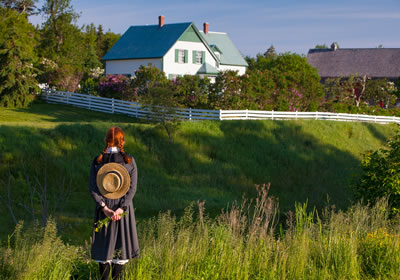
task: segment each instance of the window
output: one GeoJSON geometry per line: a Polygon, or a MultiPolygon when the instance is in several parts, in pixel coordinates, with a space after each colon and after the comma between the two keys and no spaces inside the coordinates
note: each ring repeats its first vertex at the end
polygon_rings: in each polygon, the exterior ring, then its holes
{"type": "Polygon", "coordinates": [[[194,51],[193,50],[192,55],[193,61],[192,59],[193,64],[203,64],[205,61],[205,52],[203,51],[194,51]]]}
{"type": "Polygon", "coordinates": [[[178,63],[185,63],[185,54],[184,50],[179,50],[178,57],[178,63]]]}
{"type": "Polygon", "coordinates": [[[175,62],[178,63],[187,63],[188,61],[188,52],[187,50],[179,49],[175,49],[175,62]]]}
{"type": "Polygon", "coordinates": [[[196,64],[202,64],[202,52],[197,51],[196,54],[196,64]]]}

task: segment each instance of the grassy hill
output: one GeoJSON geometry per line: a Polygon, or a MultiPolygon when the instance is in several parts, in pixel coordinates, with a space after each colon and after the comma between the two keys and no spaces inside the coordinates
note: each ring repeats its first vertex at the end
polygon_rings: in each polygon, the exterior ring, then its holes
{"type": "MultiPolygon", "coordinates": [[[[292,209],[295,201],[303,202],[308,200],[310,206],[323,207],[328,201],[340,208],[347,208],[352,198],[349,183],[351,178],[359,173],[362,153],[379,148],[398,128],[394,125],[380,125],[361,123],[318,121],[217,121],[183,122],[177,131],[172,144],[168,141],[166,133],[155,125],[124,116],[110,115],[59,105],[37,103],[28,109],[0,109],[0,192],[4,206],[7,198],[7,183],[10,183],[12,204],[17,219],[30,220],[30,213],[24,209],[24,205],[29,208],[30,200],[28,182],[40,192],[40,187],[47,186],[50,209],[57,202],[57,223],[66,241],[81,244],[90,237],[93,212],[93,202],[88,191],[88,181],[89,169],[92,159],[103,150],[105,132],[110,126],[119,125],[126,133],[126,151],[134,156],[138,165],[139,181],[134,203],[139,226],[143,219],[154,216],[160,211],[170,210],[179,216],[185,207],[195,200],[206,201],[205,206],[208,213],[215,215],[234,200],[240,200],[243,194],[250,198],[255,196],[255,185],[271,182],[270,194],[278,197],[282,213],[292,209]]],[[[0,240],[6,241],[7,234],[11,234],[14,224],[6,206],[0,208],[0,227],[0,240]]],[[[32,204],[37,205],[41,203],[36,196],[32,204]]]]}

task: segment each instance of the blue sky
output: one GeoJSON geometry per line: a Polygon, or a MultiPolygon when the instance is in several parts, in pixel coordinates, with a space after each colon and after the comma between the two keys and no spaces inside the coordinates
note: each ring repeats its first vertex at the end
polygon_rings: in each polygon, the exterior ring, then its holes
{"type": "MultiPolygon", "coordinates": [[[[109,29],[116,33],[123,33],[132,25],[157,24],[159,15],[165,15],[165,23],[188,22],[194,22],[198,28],[202,30],[203,22],[208,22],[210,26],[210,31],[227,32],[232,40],[243,55],[254,56],[258,53],[264,53],[272,43],[277,52],[295,52],[301,54],[307,54],[308,50],[318,44],[330,44],[335,41],[343,48],[373,48],[379,45],[386,47],[400,47],[400,0],[330,0],[282,0],[278,1],[246,0],[239,1],[233,0],[205,0],[191,1],[171,0],[167,1],[121,0],[108,1],[104,0],[71,0],[74,10],[81,13],[78,25],[94,23],[96,25],[102,24],[105,30],[109,29]]],[[[41,17],[35,17],[30,20],[37,25],[41,22],[41,17]]]]}

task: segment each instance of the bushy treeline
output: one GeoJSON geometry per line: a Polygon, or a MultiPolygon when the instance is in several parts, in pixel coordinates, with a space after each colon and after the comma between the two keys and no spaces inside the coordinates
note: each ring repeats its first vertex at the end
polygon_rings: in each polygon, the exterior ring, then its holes
{"type": "Polygon", "coordinates": [[[2,31],[0,35],[0,106],[11,107],[22,107],[28,105],[32,100],[40,84],[58,89],[76,92],[81,84],[87,84],[98,78],[103,72],[103,66],[100,60],[115,42],[119,39],[120,35],[104,31],[101,25],[97,27],[93,24],[81,26],[76,25],[79,14],[75,12],[69,0],[45,0],[42,7],[35,7],[37,0],[1,0],[0,5],[0,27],[2,31]],[[33,26],[27,18],[34,13],[41,15],[45,21],[41,26],[33,26]]]}
{"type": "MultiPolygon", "coordinates": [[[[356,204],[345,212],[337,211],[333,208],[328,208],[321,213],[307,209],[307,205],[297,205],[295,212],[288,214],[286,221],[281,221],[282,227],[278,227],[276,199],[266,196],[266,189],[260,189],[260,194],[254,206],[247,204],[235,205],[215,219],[209,218],[205,212],[203,203],[199,203],[198,211],[194,211],[193,206],[187,208],[184,215],[179,219],[167,212],[138,224],[138,232],[141,254],[139,258],[130,261],[124,268],[124,279],[298,279],[397,279],[400,272],[400,234],[398,220],[389,220],[387,201],[379,200],[373,207],[356,204]]],[[[42,229],[38,226],[23,228],[20,223],[9,240],[8,246],[0,248],[0,273],[3,279],[99,279],[98,265],[90,259],[90,248],[87,242],[84,246],[65,245],[57,235],[55,223],[50,219],[46,227],[42,229]]]]}
{"type": "Polygon", "coordinates": [[[356,113],[400,116],[400,110],[394,107],[399,95],[399,83],[390,82],[384,79],[370,80],[365,77],[353,76],[346,78],[327,79],[321,83],[317,70],[311,66],[303,56],[288,53],[278,54],[267,51],[265,55],[259,55],[255,58],[247,58],[249,67],[245,74],[241,76],[234,71],[225,71],[218,74],[213,84],[208,78],[201,78],[197,76],[186,75],[169,81],[163,72],[151,65],[143,66],[131,78],[120,75],[110,75],[100,78],[98,84],[94,83],[82,88],[82,92],[97,94],[104,97],[112,97],[132,101],[143,102],[149,99],[145,97],[155,88],[162,87],[165,93],[179,105],[186,108],[209,109],[239,109],[262,110],[291,111],[326,111],[342,113],[356,113]]]}
{"type": "Polygon", "coordinates": [[[240,76],[236,71],[223,71],[215,78],[215,83],[211,83],[209,79],[196,76],[186,75],[175,80],[168,80],[163,72],[151,65],[141,67],[132,78],[125,77],[121,75],[109,75],[100,79],[98,86],[92,86],[91,90],[82,89],[86,92],[91,92],[106,97],[111,97],[134,101],[139,101],[155,87],[162,87],[167,89],[166,94],[174,98],[184,107],[207,109],[241,109],[295,111],[314,111],[318,109],[319,105],[324,99],[324,93],[317,70],[313,68],[307,63],[306,58],[299,55],[286,53],[280,55],[275,59],[270,61],[269,68],[265,69],[258,67],[250,68],[245,75],[240,76]]]}

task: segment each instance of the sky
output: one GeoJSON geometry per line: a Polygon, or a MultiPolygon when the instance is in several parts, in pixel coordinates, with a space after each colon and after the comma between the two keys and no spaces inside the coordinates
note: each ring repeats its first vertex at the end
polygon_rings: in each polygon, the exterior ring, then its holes
{"type": "MultiPolygon", "coordinates": [[[[302,54],[307,54],[308,50],[318,44],[325,44],[330,46],[332,42],[337,42],[341,48],[375,48],[381,45],[386,48],[400,48],[400,0],[296,0],[241,0],[200,0],[194,1],[166,0],[70,0],[74,10],[80,14],[78,26],[93,23],[97,26],[101,24],[105,30],[122,34],[132,25],[158,24],[158,15],[165,15],[165,23],[194,22],[198,29],[202,30],[204,22],[209,22],[209,31],[226,32],[242,54],[253,57],[260,53],[264,53],[272,44],[278,53],[287,52],[302,54]]],[[[39,24],[44,20],[39,16],[29,18],[33,24],[39,24]]],[[[40,7],[42,2],[36,5],[40,7]]]]}

